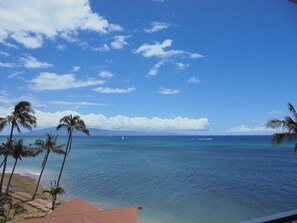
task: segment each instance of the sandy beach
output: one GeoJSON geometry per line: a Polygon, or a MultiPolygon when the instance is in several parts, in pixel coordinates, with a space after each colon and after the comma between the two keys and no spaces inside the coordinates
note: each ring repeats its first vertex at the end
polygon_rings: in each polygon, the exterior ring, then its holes
{"type": "MultiPolygon", "coordinates": [[[[36,185],[36,180],[28,176],[24,176],[20,174],[16,173],[13,176],[11,184],[10,189],[14,191],[24,192],[32,194],[34,192],[36,185]]],[[[38,194],[43,196],[42,193],[45,189],[42,185],[40,185],[38,190],[38,194]]],[[[6,185],[8,181],[10,174],[6,174],[5,176],[4,183],[6,185]]]]}
{"type": "MultiPolygon", "coordinates": [[[[22,214],[18,216],[16,216],[14,220],[18,220],[31,218],[42,217],[46,215],[48,211],[45,207],[51,202],[51,197],[47,194],[42,194],[42,192],[46,189],[41,185],[40,185],[38,190],[38,194],[36,197],[38,202],[30,202],[31,197],[35,189],[36,185],[36,180],[28,176],[23,176],[17,173],[13,175],[12,181],[10,189],[10,193],[13,198],[13,202],[18,202],[22,203],[25,208],[27,209],[28,213],[26,214],[22,214]],[[42,205],[39,206],[40,202],[44,203],[42,208],[42,205]]],[[[7,184],[10,174],[6,174],[4,181],[5,185],[7,184]]]]}

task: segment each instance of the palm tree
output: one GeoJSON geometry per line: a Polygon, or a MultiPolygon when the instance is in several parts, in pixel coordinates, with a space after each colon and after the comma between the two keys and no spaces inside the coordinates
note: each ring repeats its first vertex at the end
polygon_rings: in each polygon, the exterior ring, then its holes
{"type": "MultiPolygon", "coordinates": [[[[0,117],[0,132],[4,129],[5,125],[6,125],[4,121],[3,123],[4,118],[0,117]]],[[[0,155],[4,155],[5,153],[5,151],[1,150],[3,149],[1,146],[1,149],[0,155]]],[[[1,163],[0,168],[1,168],[4,162],[4,158],[1,163]]]]}
{"type": "MultiPolygon", "coordinates": [[[[18,132],[22,132],[21,131],[20,127],[27,128],[25,129],[32,130],[32,128],[36,126],[36,118],[34,115],[34,111],[31,107],[30,103],[26,101],[21,101],[17,104],[16,104],[12,113],[5,118],[0,118],[0,129],[2,129],[7,125],[11,125],[10,135],[9,137],[7,150],[11,150],[12,139],[14,128],[16,128],[18,132]]],[[[7,161],[8,151],[7,151],[5,155],[4,160],[2,174],[0,184],[0,196],[2,193],[3,182],[4,178],[6,169],[7,161]]]]}
{"type": "Polygon", "coordinates": [[[7,222],[14,219],[15,216],[25,213],[27,213],[27,210],[19,203],[13,203],[11,196],[7,195],[1,195],[0,198],[0,222],[7,222]],[[10,214],[11,210],[13,210],[13,212],[12,217],[10,214]]]}
{"type": "Polygon", "coordinates": [[[57,153],[60,154],[65,154],[65,152],[60,148],[64,145],[57,145],[57,136],[55,135],[50,134],[46,134],[46,140],[44,141],[39,139],[35,141],[35,146],[45,152],[45,155],[42,164],[42,168],[39,177],[36,187],[36,188],[32,197],[32,200],[34,200],[36,196],[40,182],[41,178],[47,162],[49,156],[51,152],[57,153]]]}
{"type": "Polygon", "coordinates": [[[57,195],[61,195],[65,194],[65,190],[61,187],[57,186],[51,186],[50,190],[44,190],[43,193],[47,193],[52,196],[52,211],[54,211],[55,207],[55,206],[57,195]]]}
{"type": "MultiPolygon", "coordinates": [[[[284,131],[283,132],[274,134],[272,140],[275,144],[279,145],[280,144],[286,139],[290,141],[296,140],[297,138],[297,113],[295,109],[291,103],[288,103],[288,108],[292,115],[292,117],[288,116],[284,117],[284,119],[282,120],[274,119],[270,120],[266,123],[266,127],[276,129],[280,128],[284,131]]],[[[293,152],[296,153],[297,151],[297,142],[294,147],[293,152]]]]}
{"type": "Polygon", "coordinates": [[[34,157],[38,155],[41,151],[42,150],[36,150],[33,148],[29,146],[25,146],[24,144],[24,140],[22,139],[18,139],[20,140],[13,140],[12,143],[12,149],[8,152],[15,160],[11,174],[9,178],[8,185],[7,183],[6,193],[8,193],[12,178],[17,164],[18,160],[22,160],[23,157],[34,157]]]}
{"type": "Polygon", "coordinates": [[[60,118],[60,123],[57,127],[56,129],[58,130],[63,127],[67,129],[68,137],[68,139],[66,149],[64,156],[64,157],[60,171],[57,183],[57,188],[60,184],[60,182],[66,159],[71,150],[72,144],[72,138],[73,130],[81,131],[82,132],[89,136],[89,130],[87,130],[84,122],[78,115],[74,116],[72,116],[71,114],[68,116],[64,116],[61,120],[60,118]]]}
{"type": "MultiPolygon", "coordinates": [[[[8,150],[7,147],[8,149],[8,143],[2,143],[2,145],[0,147],[0,155],[3,156],[1,155],[5,156],[5,155],[8,150]]],[[[4,162],[4,159],[3,159],[0,165],[0,169],[1,168],[4,162]]],[[[8,139],[7,140],[8,142],[8,139]]]]}

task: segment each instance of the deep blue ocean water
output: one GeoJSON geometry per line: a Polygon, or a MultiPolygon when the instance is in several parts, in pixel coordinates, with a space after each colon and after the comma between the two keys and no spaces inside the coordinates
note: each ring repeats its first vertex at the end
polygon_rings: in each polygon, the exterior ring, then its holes
{"type": "MultiPolygon", "coordinates": [[[[289,210],[297,209],[297,156],[292,155],[293,144],[285,144],[276,147],[272,145],[270,136],[152,136],[138,137],[128,136],[123,139],[121,137],[75,137],[73,141],[73,148],[67,160],[62,180],[62,185],[66,191],[66,200],[75,196],[88,201],[103,208],[111,208],[141,205],[145,208],[139,213],[139,223],[187,223],[238,222],[245,220],[289,210]]],[[[62,156],[52,155],[48,163],[43,184],[49,185],[50,180],[56,179],[62,160],[62,156]]],[[[24,159],[20,164],[17,171],[26,174],[31,175],[40,172],[41,157],[24,159]]],[[[26,143],[32,143],[37,137],[25,137],[26,143]]],[[[66,144],[67,137],[59,137],[59,144],[66,144]]]]}

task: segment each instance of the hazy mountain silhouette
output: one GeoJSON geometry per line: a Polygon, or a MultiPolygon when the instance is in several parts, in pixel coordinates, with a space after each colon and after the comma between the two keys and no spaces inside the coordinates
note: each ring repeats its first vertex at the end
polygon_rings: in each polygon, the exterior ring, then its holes
{"type": "MultiPolygon", "coordinates": [[[[120,131],[102,129],[92,128],[88,128],[90,132],[90,136],[140,136],[159,135],[176,135],[176,134],[169,132],[155,132],[135,131],[124,131],[118,130],[120,131]]],[[[54,134],[62,136],[66,136],[67,134],[67,130],[65,129],[60,129],[58,132],[55,127],[52,127],[48,128],[42,129],[31,131],[32,132],[23,133],[23,135],[36,136],[43,136],[48,133],[54,134]]],[[[76,136],[86,136],[82,133],[74,130],[73,135],[76,136]]]]}

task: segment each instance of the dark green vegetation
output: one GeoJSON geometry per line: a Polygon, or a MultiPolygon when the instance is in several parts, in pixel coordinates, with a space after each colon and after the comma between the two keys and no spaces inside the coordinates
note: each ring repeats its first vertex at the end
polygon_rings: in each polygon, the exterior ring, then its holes
{"type": "MultiPolygon", "coordinates": [[[[276,129],[281,129],[282,131],[281,133],[277,133],[273,135],[273,140],[272,138],[273,143],[278,144],[276,145],[282,144],[284,140],[293,141],[297,139],[297,113],[294,107],[291,103],[288,103],[288,108],[291,114],[291,116],[285,116],[283,120],[275,119],[270,120],[266,123],[266,127],[276,129]]],[[[297,151],[297,142],[293,148],[293,152],[296,153],[297,151]]]]}
{"type": "Polygon", "coordinates": [[[66,148],[65,152],[64,157],[60,171],[57,184],[57,187],[59,187],[62,174],[64,167],[65,161],[71,150],[72,142],[72,138],[73,130],[76,130],[82,132],[87,135],[89,135],[89,130],[87,130],[84,121],[78,116],[74,116],[70,115],[63,117],[60,121],[60,123],[57,127],[57,131],[58,130],[61,128],[66,128],[68,133],[68,139],[66,148]]]}
{"type": "Polygon", "coordinates": [[[65,194],[65,190],[61,187],[57,186],[55,182],[55,185],[53,186],[51,186],[50,190],[44,190],[43,193],[49,193],[47,194],[51,195],[52,199],[52,210],[54,210],[56,205],[55,206],[57,195],[61,195],[65,194]]]}
{"type": "Polygon", "coordinates": [[[14,219],[15,216],[25,213],[27,213],[27,210],[24,208],[23,207],[21,203],[14,203],[12,199],[9,195],[4,194],[0,196],[0,223],[3,223],[8,222],[14,219]]]}
{"type": "Polygon", "coordinates": [[[59,186],[66,159],[70,152],[72,144],[73,132],[76,131],[89,135],[89,131],[86,127],[84,121],[78,116],[72,116],[71,114],[62,118],[59,123],[56,129],[64,128],[67,129],[68,139],[66,147],[62,145],[57,144],[58,135],[46,134],[45,140],[37,139],[33,145],[26,145],[24,139],[13,139],[15,128],[19,134],[21,133],[21,129],[27,129],[31,131],[37,124],[37,118],[34,116],[35,112],[30,103],[26,101],[21,101],[15,105],[15,106],[11,113],[5,117],[0,117],[0,132],[7,126],[11,126],[9,137],[8,136],[7,141],[0,146],[0,154],[3,158],[0,168],[2,167],[2,171],[0,183],[0,222],[5,222],[13,219],[16,215],[27,212],[19,203],[14,204],[12,199],[9,194],[10,192],[9,188],[18,162],[19,161],[26,157],[34,157],[44,152],[44,158],[42,162],[41,169],[36,188],[33,193],[32,200],[35,200],[42,175],[45,169],[48,158],[51,152],[64,155],[64,157],[59,174],[58,183],[49,190],[43,192],[48,193],[52,196],[52,208],[54,210],[57,196],[65,193],[64,189],[59,186]],[[4,178],[6,171],[8,157],[12,157],[14,160],[14,165],[5,189],[4,178]],[[65,147],[65,149],[61,148],[65,147]]]}

